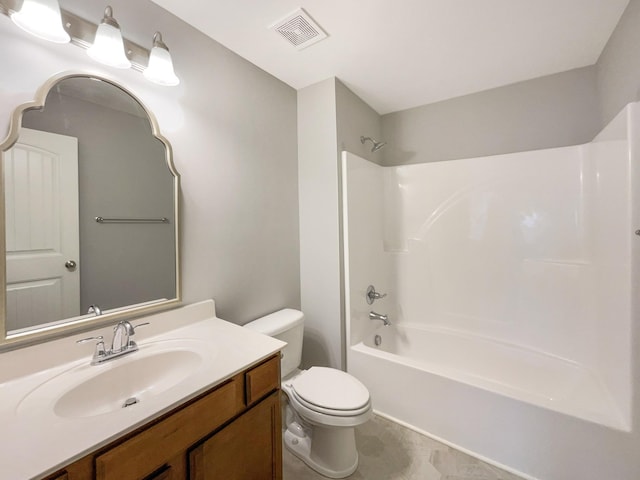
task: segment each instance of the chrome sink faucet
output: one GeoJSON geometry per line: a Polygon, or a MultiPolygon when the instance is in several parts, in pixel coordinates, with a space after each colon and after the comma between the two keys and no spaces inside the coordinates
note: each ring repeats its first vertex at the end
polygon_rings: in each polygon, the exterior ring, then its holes
{"type": "Polygon", "coordinates": [[[124,319],[115,326],[112,340],[111,351],[112,354],[122,352],[131,348],[137,348],[136,343],[130,338],[135,334],[135,330],[131,323],[124,319]]]}
{"type": "Polygon", "coordinates": [[[96,365],[121,356],[138,350],[138,346],[132,337],[135,335],[135,329],[141,326],[148,325],[149,322],[142,323],[134,326],[127,320],[122,320],[115,326],[110,350],[105,350],[104,340],[103,336],[89,337],[79,340],[75,343],[84,343],[91,340],[97,340],[96,346],[92,360],[90,365],[96,365]]]}

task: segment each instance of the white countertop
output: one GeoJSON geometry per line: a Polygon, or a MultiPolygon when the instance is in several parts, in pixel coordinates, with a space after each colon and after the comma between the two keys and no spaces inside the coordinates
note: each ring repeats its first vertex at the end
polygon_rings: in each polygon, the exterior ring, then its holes
{"type": "Polygon", "coordinates": [[[89,366],[95,342],[77,345],[75,340],[96,335],[104,335],[106,344],[110,341],[112,326],[0,354],[0,479],[16,480],[41,478],[90,453],[159,416],[282,349],[285,343],[217,318],[213,301],[209,300],[173,310],[137,319],[131,323],[152,322],[135,333],[140,350],[97,366],[89,366]],[[67,378],[60,374],[72,370],[87,375],[135,360],[136,355],[143,355],[155,346],[183,340],[205,346],[203,360],[186,378],[177,384],[130,407],[89,417],[71,418],[58,416],[52,408],[57,397],[42,401],[43,395],[29,395],[38,388],[46,393],[41,385],[58,385],[67,378]]]}

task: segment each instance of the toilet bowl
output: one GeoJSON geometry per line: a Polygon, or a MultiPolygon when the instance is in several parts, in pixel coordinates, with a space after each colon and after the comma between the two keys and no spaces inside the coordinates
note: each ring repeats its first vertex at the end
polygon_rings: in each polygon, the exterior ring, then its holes
{"type": "Polygon", "coordinates": [[[283,410],[283,440],[286,448],[317,472],[330,478],[343,478],[354,472],[359,464],[355,440],[355,427],[368,421],[373,416],[371,400],[368,390],[361,382],[348,373],[332,368],[315,366],[305,370],[298,370],[301,358],[303,314],[297,310],[285,309],[249,323],[246,327],[285,341],[288,345],[283,349],[282,368],[282,390],[284,395],[283,410]]]}
{"type": "Polygon", "coordinates": [[[354,427],[363,424],[372,417],[372,409],[369,393],[365,386],[351,375],[336,369],[321,367],[312,367],[308,370],[297,372],[291,377],[283,380],[282,388],[287,397],[288,404],[285,408],[285,431],[283,437],[286,447],[313,469],[330,478],[344,478],[356,470],[358,463],[354,427]]]}

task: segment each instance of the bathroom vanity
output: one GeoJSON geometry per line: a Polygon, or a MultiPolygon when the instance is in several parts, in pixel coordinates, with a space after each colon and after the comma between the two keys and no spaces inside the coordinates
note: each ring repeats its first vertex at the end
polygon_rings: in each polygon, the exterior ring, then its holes
{"type": "Polygon", "coordinates": [[[214,479],[281,479],[281,456],[279,386],[279,357],[275,356],[260,364],[244,371],[195,399],[103,448],[69,465],[47,478],[53,480],[189,479],[197,480],[214,479]]]}
{"type": "Polygon", "coordinates": [[[0,354],[0,389],[3,399],[0,419],[2,423],[0,459],[2,478],[62,480],[186,479],[195,480],[226,479],[282,479],[280,387],[280,351],[284,343],[217,318],[212,300],[138,319],[135,323],[150,322],[136,335],[139,351],[96,365],[91,365],[92,343],[76,345],[76,341],[88,336],[110,336],[112,327],[0,354]]]}

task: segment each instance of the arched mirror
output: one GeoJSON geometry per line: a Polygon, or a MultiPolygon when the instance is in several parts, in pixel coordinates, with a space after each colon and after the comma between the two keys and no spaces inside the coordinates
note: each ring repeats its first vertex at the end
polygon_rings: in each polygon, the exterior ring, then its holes
{"type": "Polygon", "coordinates": [[[49,80],[37,93],[34,101],[17,107],[12,117],[9,135],[1,146],[3,179],[2,214],[4,261],[0,318],[3,333],[0,344],[37,340],[69,330],[151,312],[174,306],[180,301],[178,230],[179,176],[173,167],[171,146],[160,133],[154,117],[135,96],[111,80],[83,74],[62,74],[49,80]]]}

